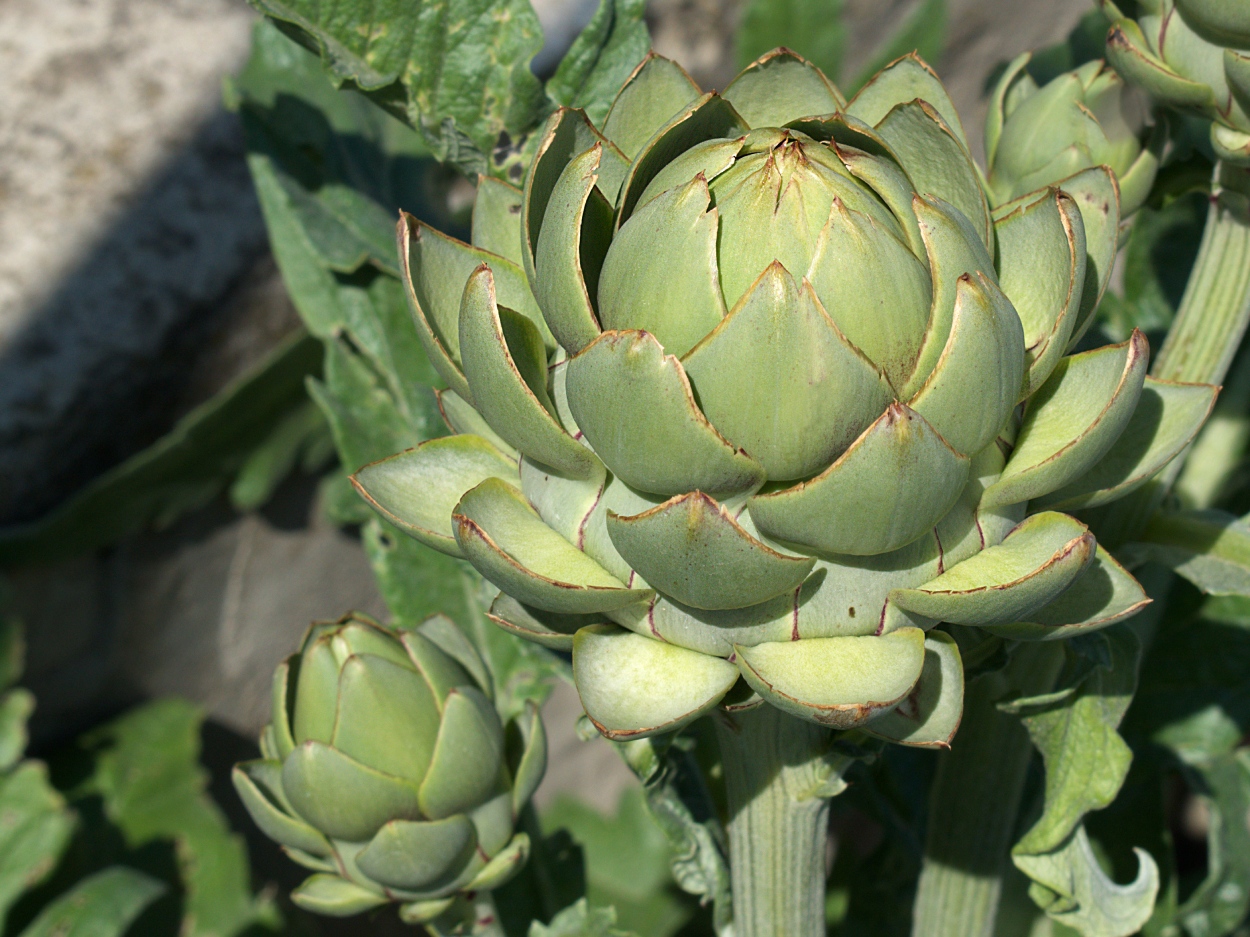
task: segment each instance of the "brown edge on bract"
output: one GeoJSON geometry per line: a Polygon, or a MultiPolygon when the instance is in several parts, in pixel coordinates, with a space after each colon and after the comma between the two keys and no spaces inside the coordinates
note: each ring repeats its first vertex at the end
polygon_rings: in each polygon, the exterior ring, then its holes
{"type": "Polygon", "coordinates": [[[749,669],[759,682],[764,684],[779,697],[790,701],[810,715],[813,721],[832,728],[845,730],[859,727],[876,716],[890,710],[911,693],[919,679],[905,692],[892,701],[873,701],[825,706],[809,703],[779,691],[756,670],[741,652],[743,645],[734,644],[734,656],[740,668],[744,666],[749,669]]]}
{"type": "MultiPolygon", "coordinates": [[[[449,546],[455,547],[457,553],[462,555],[454,536],[449,538],[441,534],[404,521],[382,506],[367,491],[357,477],[360,472],[370,467],[407,453],[414,452],[422,446],[435,440],[427,440],[415,446],[363,465],[349,476],[349,480],[357,493],[366,503],[373,510],[388,522],[403,531],[420,530],[424,535],[441,542],[446,541],[449,546]]],[[[469,435],[456,433],[453,435],[469,435]]]]}

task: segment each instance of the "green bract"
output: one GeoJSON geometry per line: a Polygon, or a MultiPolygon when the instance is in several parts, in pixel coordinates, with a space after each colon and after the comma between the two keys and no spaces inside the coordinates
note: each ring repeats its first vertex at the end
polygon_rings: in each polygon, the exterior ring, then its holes
{"type": "Polygon", "coordinates": [[[412,308],[428,354],[449,386],[440,400],[453,434],[360,469],[354,482],[378,511],[426,544],[469,561],[502,591],[490,614],[500,626],[571,654],[584,708],[606,736],[628,738],[677,728],[723,700],[734,709],[766,702],[805,719],[919,745],[947,745],[960,719],[963,679],[956,645],[935,624],[972,625],[1017,639],[1053,639],[1128,617],[1146,601],[1141,588],[1064,509],[1103,504],[1137,487],[1185,447],[1212,404],[1214,388],[1149,380],[1145,339],[1069,356],[1109,276],[1120,216],[1113,174],[1098,166],[990,210],[951,101],[933,72],[913,55],[887,66],[849,104],[817,68],[781,49],[749,65],[722,94],[703,94],[676,64],[651,55],[627,81],[601,129],[567,108],[552,115],[522,191],[483,180],[468,246],[405,216],[398,233],[412,308]]]}
{"type": "Polygon", "coordinates": [[[992,93],[985,129],[989,194],[994,205],[1003,203],[1048,185],[1064,186],[1064,181],[1091,167],[1106,165],[1114,172],[1119,183],[1122,215],[1127,216],[1138,209],[1147,197],[1159,166],[1159,154],[1153,149],[1144,149],[1125,115],[1124,81],[1101,60],[1092,61],[1070,72],[1063,73],[1040,88],[1026,70],[1031,56],[1026,52],[1010,63],[992,93]]]}
{"type": "Polygon", "coordinates": [[[1118,4],[1109,0],[1100,0],[1103,9],[1113,23],[1107,38],[1107,56],[1114,68],[1130,82],[1140,85],[1162,104],[1203,115],[1212,120],[1211,143],[1220,158],[1243,164],[1250,163],[1250,8],[1241,0],[1127,0],[1118,4]]]}
{"type": "Polygon", "coordinates": [[[415,630],[396,632],[356,614],[334,623],[314,624],[298,652],[279,667],[274,678],[273,720],[261,736],[263,759],[236,766],[234,784],[257,825],[296,861],[316,872],[291,897],[302,907],[330,915],[350,915],[392,901],[404,902],[400,915],[410,922],[428,921],[449,908],[460,893],[495,888],[523,866],[529,847],[527,835],[513,832],[516,817],[537,786],[545,769],[546,745],[542,724],[532,704],[516,726],[516,744],[505,745],[505,730],[490,699],[486,669],[470,643],[447,618],[434,617],[415,630]]]}

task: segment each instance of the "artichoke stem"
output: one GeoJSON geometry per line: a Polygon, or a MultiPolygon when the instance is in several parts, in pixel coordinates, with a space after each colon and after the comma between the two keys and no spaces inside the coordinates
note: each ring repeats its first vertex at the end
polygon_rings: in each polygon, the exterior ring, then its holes
{"type": "MultiPolygon", "coordinates": [[[[1152,376],[1163,380],[1223,384],[1250,321],[1250,176],[1250,171],[1217,163],[1202,242],[1174,321],[1152,367],[1152,376]]],[[[1096,527],[1100,540],[1113,547],[1138,536],[1181,472],[1188,455],[1182,454],[1147,484],[1108,508],[1096,527]]]]}
{"type": "Polygon", "coordinates": [[[506,937],[506,932],[501,921],[491,891],[478,891],[465,894],[454,903],[452,908],[434,920],[424,925],[428,933],[435,937],[452,937],[456,935],[467,935],[471,937],[506,937]]]}
{"type": "Polygon", "coordinates": [[[1009,852],[1033,747],[1018,717],[998,710],[996,704],[1011,694],[1031,695],[1048,691],[1053,685],[1063,661],[1063,651],[1057,642],[1021,645],[1006,670],[983,675],[970,684],[965,695],[963,722],[949,752],[943,753],[931,793],[928,827],[924,859],[914,906],[912,937],[992,937],[1005,876],[1010,870],[1009,852]]]}
{"type": "Polygon", "coordinates": [[[735,937],[825,937],[824,915],[829,801],[817,793],[829,772],[826,760],[830,730],[785,714],[768,704],[754,709],[716,718],[728,796],[730,853],[735,937]]]}

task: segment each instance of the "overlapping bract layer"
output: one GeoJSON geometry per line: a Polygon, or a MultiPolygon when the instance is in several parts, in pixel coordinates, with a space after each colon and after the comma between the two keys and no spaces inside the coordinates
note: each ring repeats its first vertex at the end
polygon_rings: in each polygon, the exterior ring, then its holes
{"type": "Polygon", "coordinates": [[[584,708],[605,734],[621,739],[677,728],[714,706],[773,705],[821,724],[864,729],[907,744],[946,745],[962,712],[962,671],[955,643],[932,627],[941,620],[1044,641],[1132,615],[1145,599],[1139,586],[1072,517],[1036,508],[1097,505],[1134,489],[1180,451],[1205,417],[1214,389],[1148,380],[1145,339],[1070,356],[1109,277],[1120,218],[1114,173],[1098,165],[991,210],[949,96],[915,55],[893,62],[848,103],[815,67],[782,49],[752,64],[721,94],[702,94],[676,64],[652,55],[627,82],[600,130],[573,109],[553,114],[521,192],[483,180],[469,246],[404,217],[398,233],[413,312],[430,357],[448,384],[439,401],[454,433],[358,471],[356,487],[387,518],[432,547],[469,560],[501,593],[489,614],[503,628],[571,653],[584,708]]]}
{"type": "Polygon", "coordinates": [[[1002,204],[1048,185],[1062,186],[1079,172],[1098,166],[1110,167],[1119,183],[1121,215],[1129,216],[1143,204],[1157,175],[1163,135],[1153,133],[1150,147],[1144,149],[1127,111],[1124,80],[1099,59],[1057,76],[1040,88],[1027,71],[1031,55],[1025,52],[1009,64],[992,92],[985,130],[988,190],[993,204],[1002,204]]]}
{"type": "Polygon", "coordinates": [[[529,850],[525,833],[514,833],[515,818],[536,788],[546,767],[546,741],[541,721],[532,705],[514,727],[518,741],[509,757],[504,728],[489,697],[489,675],[472,645],[447,618],[434,617],[415,630],[396,632],[356,614],[336,622],[313,625],[298,652],[278,668],[274,681],[273,720],[261,736],[263,759],[236,766],[234,784],[257,825],[297,862],[316,872],[292,896],[298,905],[326,914],[349,915],[392,901],[404,902],[400,914],[411,923],[432,919],[449,907],[459,893],[496,887],[522,867],[529,850]]]}
{"type": "Polygon", "coordinates": [[[1212,120],[1211,141],[1218,156],[1235,163],[1250,164],[1250,11],[1242,0],[1142,0],[1119,2],[1101,0],[1101,6],[1113,23],[1107,38],[1107,59],[1125,79],[1144,88],[1154,99],[1168,106],[1203,115],[1212,120]]]}

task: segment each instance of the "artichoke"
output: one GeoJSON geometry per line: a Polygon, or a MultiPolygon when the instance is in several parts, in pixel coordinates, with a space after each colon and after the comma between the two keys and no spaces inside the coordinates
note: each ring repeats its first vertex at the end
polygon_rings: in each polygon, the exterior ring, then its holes
{"type": "Polygon", "coordinates": [[[1061,638],[1123,619],[1146,603],[1142,589],[1078,520],[1057,510],[1105,504],[1138,486],[1181,451],[1212,406],[1213,387],[1163,383],[1146,377],[1147,344],[1139,332],[1121,344],[1068,355],[1089,323],[1115,254],[1120,205],[1113,173],[1100,165],[990,210],[953,104],[935,74],[914,54],[888,65],[849,103],[816,67],[782,48],[748,66],[721,94],[703,94],[676,64],[652,54],[622,87],[601,129],[570,108],[552,114],[521,192],[493,178],[480,180],[469,245],[405,216],[398,225],[400,257],[412,310],[427,353],[448,386],[438,397],[451,434],[358,470],[354,484],[380,515],[429,546],[467,560],[501,591],[489,614],[499,626],[571,655],[583,708],[604,735],[621,740],[676,729],[718,704],[730,709],[770,704],[803,719],[916,745],[946,746],[961,718],[963,668],[946,622],[1024,641],[1061,638]]]}
{"type": "Polygon", "coordinates": [[[1162,134],[1157,134],[1150,149],[1144,149],[1126,113],[1125,86],[1119,75],[1099,59],[1059,75],[1040,88],[1026,69],[1032,56],[1025,52],[1010,63],[992,93],[985,128],[988,190],[993,204],[1001,204],[1051,184],[1062,187],[1065,180],[1088,168],[1106,164],[1119,182],[1121,215],[1126,217],[1136,211],[1146,200],[1158,169],[1162,134]]]}
{"type": "Polygon", "coordinates": [[[1161,104],[1204,116],[1212,121],[1210,132],[1211,143],[1218,157],[1241,165],[1250,164],[1250,7],[1242,0],[1127,0],[1120,3],[1101,0],[1102,11],[1113,21],[1107,39],[1107,59],[1126,80],[1142,87],[1161,104]]]}
{"type": "Polygon", "coordinates": [[[276,669],[272,721],[261,736],[262,759],[237,765],[233,774],[234,785],[256,824],[297,862],[316,872],[291,895],[297,905],[323,914],[350,915],[393,901],[404,902],[399,912],[407,922],[426,922],[449,910],[460,893],[495,888],[521,868],[528,854],[528,836],[513,832],[516,818],[545,771],[546,743],[542,723],[532,703],[512,727],[511,745],[490,698],[489,674],[473,647],[451,621],[438,615],[414,630],[394,631],[358,614],[312,625],[299,651],[276,669]]]}

